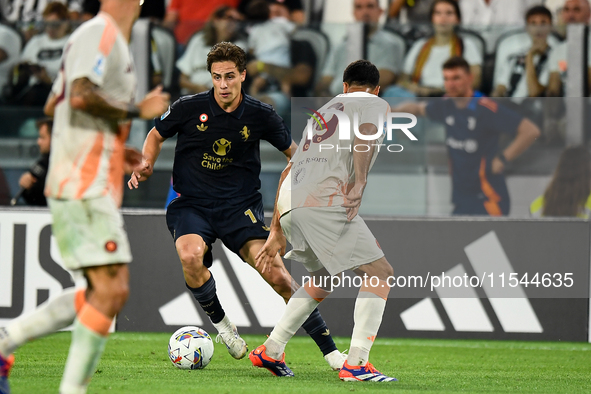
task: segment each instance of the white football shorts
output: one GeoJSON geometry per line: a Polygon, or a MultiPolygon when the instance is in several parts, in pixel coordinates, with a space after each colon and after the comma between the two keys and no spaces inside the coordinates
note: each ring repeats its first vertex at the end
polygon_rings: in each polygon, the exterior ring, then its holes
{"type": "Polygon", "coordinates": [[[281,217],[280,222],[287,239],[293,247],[284,257],[301,262],[309,272],[315,272],[324,267],[332,276],[349,269],[354,269],[362,265],[373,262],[384,256],[379,244],[362,218],[358,214],[351,222],[347,221],[346,210],[342,207],[301,207],[292,210],[281,217]]]}
{"type": "Polygon", "coordinates": [[[72,270],[118,263],[130,263],[132,259],[129,242],[124,227],[123,218],[114,201],[109,195],[97,198],[73,200],[48,199],[48,203],[52,216],[52,230],[55,237],[66,268],[72,270]]]}

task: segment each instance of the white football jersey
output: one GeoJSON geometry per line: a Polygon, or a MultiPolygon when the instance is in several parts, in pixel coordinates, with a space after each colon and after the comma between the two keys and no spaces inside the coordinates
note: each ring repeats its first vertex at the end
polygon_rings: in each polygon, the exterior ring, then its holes
{"type": "Polygon", "coordinates": [[[70,104],[71,87],[74,80],[86,77],[95,84],[109,97],[120,102],[133,103],[137,84],[134,67],[128,43],[110,15],[101,12],[96,17],[79,27],[71,36],[64,51],[62,66],[52,90],[58,98],[55,111],[49,171],[46,189],[46,196],[56,199],[80,199],[91,198],[110,194],[120,206],[123,192],[124,160],[124,144],[129,134],[131,121],[119,122],[95,116],[72,108],[70,104]]]}
{"type": "MultiPolygon", "coordinates": [[[[372,124],[382,131],[390,108],[386,101],[374,95],[362,91],[338,95],[317,111],[312,128],[313,133],[312,138],[308,137],[308,126],[304,133],[302,139],[296,152],[292,158],[291,176],[287,177],[281,185],[278,203],[279,213],[282,215],[292,209],[300,207],[324,207],[339,206],[344,203],[344,198],[353,186],[355,181],[353,154],[356,148],[360,153],[375,144],[381,144],[385,136],[384,131],[376,138],[355,146],[355,136],[353,128],[366,123],[372,124]],[[330,111],[339,111],[348,117],[350,125],[348,129],[341,130],[338,117],[330,111]]],[[[378,150],[375,146],[370,169],[377,156],[378,150]]]]}

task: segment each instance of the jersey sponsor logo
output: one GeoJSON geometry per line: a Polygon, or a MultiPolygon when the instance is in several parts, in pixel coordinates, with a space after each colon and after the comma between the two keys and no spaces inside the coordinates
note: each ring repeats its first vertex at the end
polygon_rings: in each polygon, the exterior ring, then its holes
{"type": "Polygon", "coordinates": [[[240,133],[242,137],[245,142],[247,141],[249,137],[251,132],[250,131],[247,127],[248,126],[244,126],[242,130],[238,132],[240,133]]]}
{"type": "Polygon", "coordinates": [[[112,253],[116,251],[117,249],[117,243],[114,241],[107,241],[105,245],[105,250],[108,252],[112,253]]]}
{"type": "Polygon", "coordinates": [[[199,118],[201,122],[207,122],[208,119],[208,115],[204,113],[202,113],[199,118]]]}
{"type": "Polygon", "coordinates": [[[301,167],[295,171],[293,178],[293,184],[296,185],[300,183],[304,178],[306,174],[306,169],[305,167],[301,167]]]}
{"type": "Polygon", "coordinates": [[[163,120],[170,114],[171,110],[170,105],[167,110],[160,118],[160,120],[163,120]]]}
{"type": "Polygon", "coordinates": [[[202,132],[206,131],[208,128],[208,126],[207,126],[202,123],[200,124],[202,125],[196,125],[197,129],[202,132]]]}
{"type": "Polygon", "coordinates": [[[231,149],[231,141],[228,140],[224,138],[222,138],[214,142],[213,146],[213,150],[217,155],[222,156],[226,156],[227,154],[231,149]]]}
{"type": "Polygon", "coordinates": [[[458,150],[464,150],[468,153],[475,153],[478,149],[478,141],[471,139],[461,140],[457,140],[451,137],[446,139],[446,143],[450,148],[458,150]]]}
{"type": "Polygon", "coordinates": [[[95,62],[95,64],[92,70],[97,76],[102,77],[104,73],[105,69],[106,60],[104,55],[102,53],[98,53],[95,62]]]}

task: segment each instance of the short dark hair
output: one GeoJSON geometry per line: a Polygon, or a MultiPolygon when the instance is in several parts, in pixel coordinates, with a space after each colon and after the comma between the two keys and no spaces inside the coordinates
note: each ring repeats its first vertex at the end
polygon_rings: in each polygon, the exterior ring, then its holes
{"type": "Polygon", "coordinates": [[[42,14],[43,17],[46,17],[52,14],[56,14],[60,20],[70,20],[70,15],[68,9],[64,4],[55,1],[47,4],[42,14]]]}
{"type": "Polygon", "coordinates": [[[344,71],[343,78],[343,82],[344,82],[350,85],[354,85],[367,86],[373,88],[377,87],[379,83],[380,75],[376,66],[372,63],[366,60],[358,60],[349,64],[344,71]]]}
{"type": "Polygon", "coordinates": [[[246,15],[249,21],[254,22],[264,22],[270,18],[270,8],[269,3],[265,0],[254,0],[247,6],[246,11],[246,15]]]}
{"type": "Polygon", "coordinates": [[[212,47],[207,56],[207,68],[208,72],[211,72],[211,67],[213,63],[220,62],[229,61],[233,62],[241,73],[246,69],[246,55],[243,49],[236,45],[229,42],[220,42],[212,47]]]}
{"type": "Polygon", "coordinates": [[[44,117],[36,120],[36,125],[37,129],[40,129],[42,125],[47,125],[49,134],[53,133],[52,132],[53,123],[53,119],[49,117],[44,117]]]}
{"type": "Polygon", "coordinates": [[[432,4],[430,10],[429,19],[431,22],[435,11],[435,9],[436,5],[440,3],[446,3],[452,6],[453,7],[459,22],[462,20],[461,11],[457,0],[435,0],[432,4]]]}
{"type": "Polygon", "coordinates": [[[526,13],[525,18],[526,24],[530,17],[537,15],[541,15],[545,16],[549,18],[550,22],[552,22],[552,14],[550,10],[546,7],[541,5],[531,7],[526,13]]]}
{"type": "Polygon", "coordinates": [[[442,68],[443,70],[447,70],[459,68],[464,69],[469,75],[471,72],[469,63],[462,57],[460,56],[455,56],[450,58],[443,64],[442,68]]]}

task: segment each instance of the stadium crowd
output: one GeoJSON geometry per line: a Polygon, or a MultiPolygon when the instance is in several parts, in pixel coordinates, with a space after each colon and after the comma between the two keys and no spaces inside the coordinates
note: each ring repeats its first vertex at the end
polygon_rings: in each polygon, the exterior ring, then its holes
{"type": "MultiPolygon", "coordinates": [[[[589,24],[591,12],[588,0],[352,0],[348,2],[303,0],[213,0],[202,2],[187,0],[153,0],[143,4],[141,17],[151,21],[149,88],[162,84],[172,99],[210,89],[213,83],[204,63],[210,46],[222,41],[232,41],[248,53],[247,76],[244,86],[246,93],[271,105],[289,123],[292,97],[333,96],[341,91],[341,72],[351,59],[351,47],[359,46],[362,56],[374,63],[380,71],[380,95],[396,104],[398,100],[414,100],[445,95],[442,65],[452,56],[461,56],[469,63],[474,93],[508,99],[504,102],[533,121],[542,130],[537,145],[565,147],[566,107],[562,99],[544,100],[539,98],[568,96],[566,89],[568,65],[568,24],[589,24]],[[364,25],[356,36],[348,27],[350,21],[364,25]]],[[[96,15],[100,2],[96,0],[66,0],[52,1],[12,0],[0,3],[0,115],[12,119],[18,112],[21,119],[36,117],[58,73],[65,43],[70,35],[80,24],[96,15]]],[[[35,134],[34,119],[27,121],[6,121],[0,131],[0,137],[32,138],[35,134]]]]}

